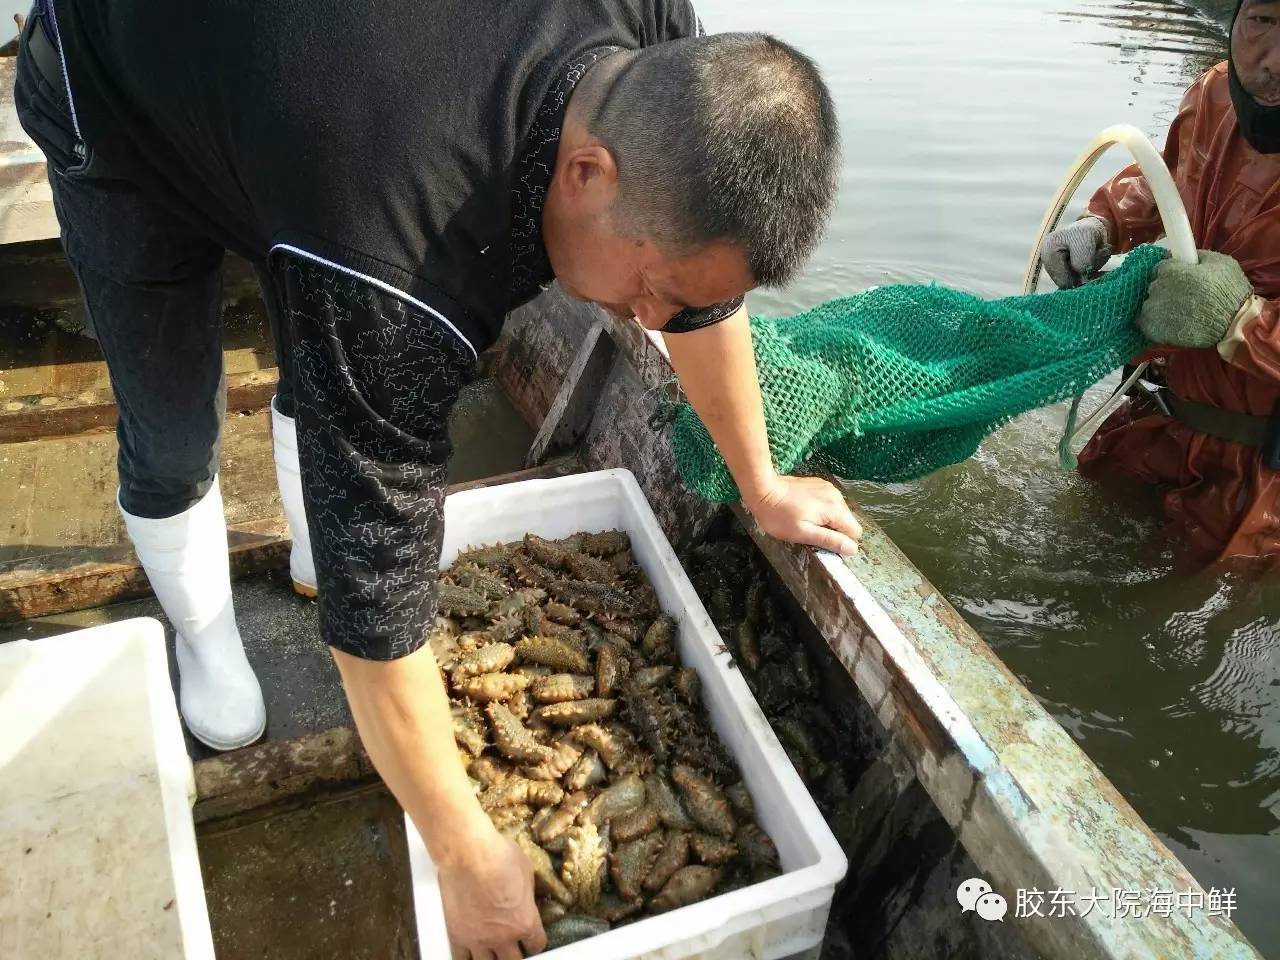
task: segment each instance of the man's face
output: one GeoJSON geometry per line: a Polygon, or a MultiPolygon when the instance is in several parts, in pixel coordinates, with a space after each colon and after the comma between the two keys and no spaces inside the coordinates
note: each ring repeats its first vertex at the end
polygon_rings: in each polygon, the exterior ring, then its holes
{"type": "Polygon", "coordinates": [[[573,298],[596,303],[620,318],[636,317],[645,327],[657,330],[683,309],[712,306],[740,297],[755,285],[744,251],[730,243],[713,243],[699,250],[675,252],[664,249],[655,242],[626,235],[617,221],[618,180],[611,154],[596,141],[565,151],[544,208],[543,236],[551,266],[562,289],[573,298]]]}
{"type": "Polygon", "coordinates": [[[682,310],[715,305],[745,294],[754,284],[746,260],[739,248],[722,242],[685,255],[669,255],[651,241],[636,241],[620,234],[609,223],[601,223],[596,230],[585,229],[558,249],[547,249],[560,287],[573,298],[596,303],[621,320],[636,317],[646,328],[659,329],[682,310]]]}
{"type": "Polygon", "coordinates": [[[1245,90],[1262,106],[1280,106],[1280,2],[1264,2],[1260,0],[1246,0],[1236,21],[1231,40],[1231,51],[1236,71],[1245,90]]]}

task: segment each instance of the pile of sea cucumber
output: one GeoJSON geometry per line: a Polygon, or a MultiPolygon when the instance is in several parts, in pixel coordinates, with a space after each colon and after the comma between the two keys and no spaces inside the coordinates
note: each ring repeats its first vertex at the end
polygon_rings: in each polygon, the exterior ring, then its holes
{"type": "Polygon", "coordinates": [[[772,841],[755,822],[751,799],[739,771],[710,726],[696,671],[679,663],[676,621],[661,611],[656,594],[631,556],[625,532],[580,533],[554,542],[528,533],[521,542],[469,548],[439,577],[439,613],[431,642],[451,694],[455,740],[482,805],[498,828],[519,844],[534,865],[536,895],[551,947],[593,936],[621,923],[673,909],[777,875],[780,863],[772,841]]]}

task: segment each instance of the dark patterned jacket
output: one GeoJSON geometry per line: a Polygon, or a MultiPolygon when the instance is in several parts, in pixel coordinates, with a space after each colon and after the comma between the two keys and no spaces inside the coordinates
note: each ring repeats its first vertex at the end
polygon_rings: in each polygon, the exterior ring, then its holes
{"type": "MultiPolygon", "coordinates": [[[[357,5],[334,0],[192,0],[173,4],[136,0],[53,0],[78,137],[199,230],[269,270],[272,298],[289,332],[302,474],[320,590],[323,631],[329,644],[359,656],[390,660],[422,645],[435,612],[434,574],[440,551],[444,479],[450,453],[446,417],[478,354],[496,339],[508,310],[530,299],[553,278],[541,239],[541,214],[566,104],[577,80],[604,55],[692,35],[700,28],[688,0],[465,0],[357,5]]],[[[674,332],[718,317],[679,317],[674,332]]]]}

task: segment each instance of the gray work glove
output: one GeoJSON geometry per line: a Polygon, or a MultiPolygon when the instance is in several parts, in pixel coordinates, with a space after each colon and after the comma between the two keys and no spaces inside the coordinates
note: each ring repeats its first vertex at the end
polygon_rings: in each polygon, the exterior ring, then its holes
{"type": "Polygon", "coordinates": [[[1170,259],[1163,262],[1156,268],[1137,321],[1142,333],[1154,343],[1193,348],[1211,348],[1223,340],[1243,305],[1253,292],[1250,281],[1237,261],[1228,255],[1210,251],[1200,251],[1198,264],[1186,264],[1170,259]]]}
{"type": "Polygon", "coordinates": [[[1041,258],[1045,270],[1060,289],[1074,288],[1085,282],[1091,274],[1102,268],[1111,257],[1112,251],[1108,240],[1109,228],[1106,221],[1096,216],[1087,216],[1067,226],[1054,231],[1047,236],[1041,245],[1041,258]]]}

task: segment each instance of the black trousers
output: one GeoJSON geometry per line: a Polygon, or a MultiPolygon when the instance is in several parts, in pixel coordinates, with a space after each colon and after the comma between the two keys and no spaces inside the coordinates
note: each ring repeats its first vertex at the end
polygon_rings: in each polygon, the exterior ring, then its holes
{"type": "MultiPolygon", "coordinates": [[[[107,364],[118,409],[120,504],[128,513],[161,519],[182,513],[207,493],[217,472],[225,404],[221,273],[224,249],[148,198],[137,185],[119,176],[79,138],[57,51],[56,28],[42,2],[37,2],[25,26],[18,58],[15,99],[22,126],[44,152],[64,250],[82,291],[90,335],[97,339],[107,364]]],[[[291,352],[278,298],[264,264],[255,264],[270,320],[281,375],[276,404],[284,415],[293,415],[291,352]]]]}

